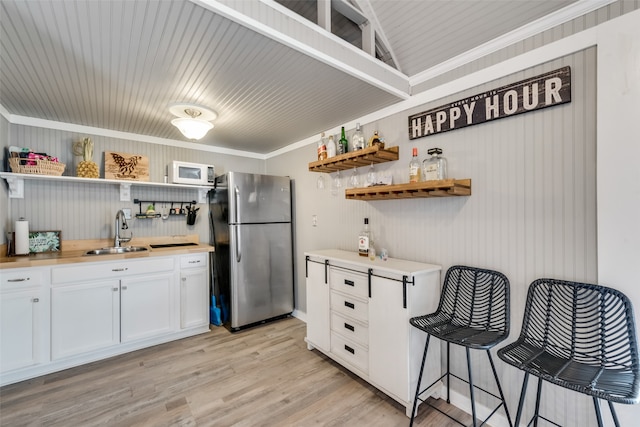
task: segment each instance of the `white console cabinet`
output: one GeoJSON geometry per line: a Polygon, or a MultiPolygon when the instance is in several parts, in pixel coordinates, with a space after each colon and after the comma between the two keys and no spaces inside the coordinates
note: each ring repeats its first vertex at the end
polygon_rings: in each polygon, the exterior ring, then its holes
{"type": "MultiPolygon", "coordinates": [[[[409,318],[435,311],[439,303],[441,266],[394,259],[372,261],[353,252],[337,250],[321,250],[306,253],[307,299],[307,334],[306,341],[309,349],[317,349],[358,375],[406,407],[406,414],[410,416],[426,335],[409,324],[409,318]]],[[[423,378],[423,386],[429,385],[440,377],[440,344],[431,340],[427,363],[428,369],[423,378]]],[[[439,388],[437,383],[430,392],[435,393],[439,388]]]]}
{"type": "Polygon", "coordinates": [[[208,325],[209,321],[209,288],[207,262],[208,253],[188,255],[180,257],[180,274],[181,312],[180,327],[184,329],[199,326],[208,325]]]}

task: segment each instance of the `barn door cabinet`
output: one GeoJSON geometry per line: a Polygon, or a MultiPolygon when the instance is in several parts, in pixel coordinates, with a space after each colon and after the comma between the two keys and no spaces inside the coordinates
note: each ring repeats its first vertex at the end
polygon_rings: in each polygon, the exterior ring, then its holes
{"type": "MultiPolygon", "coordinates": [[[[307,316],[307,332],[306,341],[309,350],[318,350],[358,375],[403,405],[410,416],[426,335],[409,324],[409,318],[436,311],[440,292],[440,266],[396,259],[370,261],[354,252],[338,250],[320,250],[306,253],[307,316]]],[[[426,387],[440,376],[440,350],[438,341],[431,340],[427,364],[422,384],[426,387]]],[[[439,388],[437,383],[430,392],[434,395],[439,388]]]]}

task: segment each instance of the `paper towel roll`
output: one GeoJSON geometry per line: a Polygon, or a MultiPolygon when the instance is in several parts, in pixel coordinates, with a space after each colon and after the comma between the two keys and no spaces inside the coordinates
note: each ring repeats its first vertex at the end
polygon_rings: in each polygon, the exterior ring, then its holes
{"type": "Polygon", "coordinates": [[[29,253],[29,225],[28,221],[23,218],[18,219],[20,220],[15,221],[14,227],[15,235],[15,255],[24,255],[29,253]]]}

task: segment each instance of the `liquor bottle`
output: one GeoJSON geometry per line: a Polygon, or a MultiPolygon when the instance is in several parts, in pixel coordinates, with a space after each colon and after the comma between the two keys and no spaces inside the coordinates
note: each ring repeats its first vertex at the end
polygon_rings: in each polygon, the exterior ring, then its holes
{"type": "Polygon", "coordinates": [[[342,145],[342,154],[347,153],[348,151],[348,140],[347,140],[344,127],[342,127],[341,130],[341,137],[338,143],[342,145]]]}
{"type": "Polygon", "coordinates": [[[442,154],[442,150],[439,148],[433,148],[428,150],[428,154],[431,156],[423,161],[424,180],[440,180],[447,179],[447,162],[445,158],[439,155],[442,154]]]}
{"type": "Polygon", "coordinates": [[[380,138],[378,134],[378,131],[376,130],[368,142],[368,147],[376,146],[377,145],[381,145],[381,143],[380,138]]]}
{"type": "Polygon", "coordinates": [[[319,141],[318,140],[317,149],[318,161],[326,160],[327,156],[327,149],[325,139],[325,133],[323,132],[319,141]]]}
{"type": "Polygon", "coordinates": [[[344,154],[343,148],[344,148],[338,137],[338,135],[337,134],[335,138],[336,142],[336,154],[339,155],[344,154]]]}
{"type": "Polygon", "coordinates": [[[360,256],[368,257],[369,253],[369,248],[373,246],[373,237],[371,232],[369,228],[369,223],[368,218],[364,218],[364,226],[359,234],[358,241],[358,252],[360,256]]]}
{"type": "Polygon", "coordinates": [[[333,135],[330,135],[328,139],[327,148],[327,157],[330,158],[336,156],[337,152],[336,145],[333,135]]]}
{"type": "Polygon", "coordinates": [[[409,164],[409,182],[411,183],[420,182],[421,169],[420,164],[418,157],[417,149],[415,146],[412,151],[412,158],[409,164]]]}
{"type": "Polygon", "coordinates": [[[352,136],[352,145],[353,151],[355,151],[360,150],[365,148],[365,141],[364,136],[360,128],[360,124],[356,122],[356,129],[353,135],[352,136]]]}

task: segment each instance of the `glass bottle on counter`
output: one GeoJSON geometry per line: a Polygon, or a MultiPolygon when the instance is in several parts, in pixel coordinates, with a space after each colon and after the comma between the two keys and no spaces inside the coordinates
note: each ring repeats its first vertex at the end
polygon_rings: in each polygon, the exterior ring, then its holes
{"type": "Polygon", "coordinates": [[[413,146],[412,153],[412,158],[409,164],[409,182],[412,183],[420,182],[421,169],[419,160],[418,159],[418,155],[417,148],[413,146]]]}
{"type": "Polygon", "coordinates": [[[361,130],[360,125],[359,123],[356,123],[356,129],[353,135],[352,136],[352,150],[355,151],[360,150],[365,148],[365,141],[364,136],[361,130]]]}
{"type": "Polygon", "coordinates": [[[325,138],[325,134],[323,131],[317,145],[317,151],[318,161],[326,160],[327,156],[327,150],[325,138]]]}
{"type": "Polygon", "coordinates": [[[433,180],[440,180],[447,179],[447,162],[445,158],[440,156],[442,154],[442,150],[439,148],[433,148],[428,150],[428,154],[431,156],[423,161],[424,181],[433,180]]]}
{"type": "Polygon", "coordinates": [[[336,156],[337,152],[336,145],[333,135],[330,135],[328,139],[327,148],[327,157],[330,158],[336,156]]]}
{"type": "Polygon", "coordinates": [[[373,237],[371,232],[369,228],[369,222],[368,218],[364,218],[364,224],[363,228],[359,234],[358,239],[358,252],[360,256],[368,257],[369,253],[369,248],[373,246],[373,237]]]}

